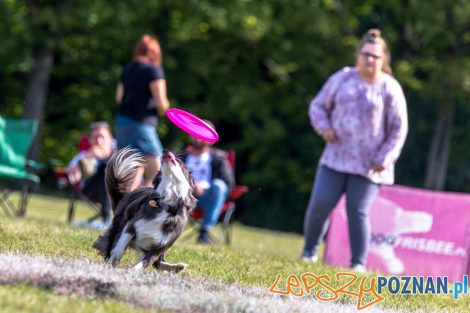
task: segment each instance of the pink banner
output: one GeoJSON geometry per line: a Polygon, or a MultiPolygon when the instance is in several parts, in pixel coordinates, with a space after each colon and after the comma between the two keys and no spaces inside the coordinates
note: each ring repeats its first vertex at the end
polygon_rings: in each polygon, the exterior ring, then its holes
{"type": "MultiPolygon", "coordinates": [[[[371,218],[372,238],[367,263],[368,269],[388,274],[422,276],[448,276],[450,281],[460,281],[464,275],[469,274],[470,222],[470,195],[465,194],[431,191],[395,185],[382,187],[379,196],[371,209],[371,218]]],[[[326,244],[324,261],[328,264],[343,267],[350,266],[350,251],[345,202],[343,197],[331,217],[331,221],[326,244]]]]}

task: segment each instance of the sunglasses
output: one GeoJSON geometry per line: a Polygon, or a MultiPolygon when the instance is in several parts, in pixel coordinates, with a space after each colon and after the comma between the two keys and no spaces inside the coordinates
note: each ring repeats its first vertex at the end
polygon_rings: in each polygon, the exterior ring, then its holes
{"type": "Polygon", "coordinates": [[[360,52],[360,55],[365,58],[366,58],[366,59],[370,57],[374,59],[374,60],[378,60],[382,58],[382,56],[374,54],[367,52],[360,52]]]}

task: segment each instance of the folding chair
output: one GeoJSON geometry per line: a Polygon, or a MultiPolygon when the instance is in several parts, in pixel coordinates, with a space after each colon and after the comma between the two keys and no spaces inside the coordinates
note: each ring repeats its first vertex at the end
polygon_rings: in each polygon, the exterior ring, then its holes
{"type": "MultiPolygon", "coordinates": [[[[66,220],[68,224],[72,223],[74,219],[77,203],[78,199],[79,200],[83,201],[92,212],[92,216],[88,218],[86,222],[89,223],[101,217],[101,207],[97,199],[92,199],[88,197],[84,194],[82,190],[82,186],[81,182],[72,182],[71,178],[64,168],[58,168],[54,170],[58,185],[59,189],[65,189],[68,193],[69,202],[67,212],[67,216],[66,220]]],[[[79,152],[85,151],[89,149],[90,145],[89,138],[86,136],[82,135],[79,142],[78,146],[79,152]]]]}
{"type": "MultiPolygon", "coordinates": [[[[236,185],[232,190],[229,195],[221,210],[220,216],[219,220],[221,221],[221,232],[220,236],[213,237],[212,240],[217,243],[224,241],[227,245],[231,244],[231,237],[232,231],[231,224],[232,218],[236,208],[236,201],[242,196],[249,191],[248,187],[244,185],[236,185]]],[[[200,208],[196,208],[191,212],[190,217],[190,223],[193,227],[195,231],[197,231],[204,215],[204,210],[200,208]]],[[[227,158],[233,170],[235,169],[236,152],[232,149],[227,151],[227,158]]]]}
{"type": "Polygon", "coordinates": [[[7,216],[16,216],[21,217],[25,215],[30,194],[32,187],[40,182],[40,178],[33,172],[41,167],[40,165],[32,160],[27,159],[27,155],[31,145],[36,135],[38,127],[38,122],[34,120],[16,119],[0,116],[0,205],[7,216]],[[10,198],[12,190],[20,190],[20,195],[18,205],[15,205],[10,198]]]}

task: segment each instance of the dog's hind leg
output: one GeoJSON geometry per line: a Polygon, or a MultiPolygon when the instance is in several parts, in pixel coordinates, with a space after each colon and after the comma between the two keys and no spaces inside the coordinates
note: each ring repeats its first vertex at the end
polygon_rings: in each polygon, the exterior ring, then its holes
{"type": "Polygon", "coordinates": [[[159,262],[160,259],[163,251],[164,251],[164,248],[154,248],[147,252],[146,253],[142,259],[133,267],[134,270],[139,271],[144,270],[150,265],[156,263],[154,262],[159,262]]]}
{"type": "Polygon", "coordinates": [[[184,270],[187,266],[188,265],[183,263],[173,264],[165,262],[160,262],[159,267],[161,270],[178,273],[184,270]]]}
{"type": "Polygon", "coordinates": [[[183,263],[173,264],[169,263],[165,261],[165,257],[163,254],[158,260],[153,263],[153,266],[158,269],[160,269],[166,271],[178,273],[184,270],[187,266],[188,265],[183,263]]]}
{"type": "Polygon", "coordinates": [[[131,233],[127,232],[127,225],[126,225],[116,245],[112,250],[109,258],[107,262],[109,264],[110,264],[114,266],[119,262],[125,250],[130,242],[134,236],[131,233]]]}

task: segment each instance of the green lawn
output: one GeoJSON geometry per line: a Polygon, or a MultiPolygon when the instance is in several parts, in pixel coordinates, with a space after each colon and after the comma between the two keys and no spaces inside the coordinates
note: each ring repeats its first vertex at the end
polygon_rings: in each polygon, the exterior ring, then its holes
{"type": "MultiPolygon", "coordinates": [[[[327,266],[320,262],[316,264],[308,264],[298,260],[303,241],[301,235],[275,232],[252,228],[236,224],[233,231],[233,244],[229,246],[218,245],[208,247],[195,244],[193,238],[178,241],[166,257],[170,261],[187,263],[189,267],[182,275],[186,277],[202,278],[248,286],[257,286],[268,290],[274,282],[278,274],[283,274],[279,289],[285,290],[285,278],[293,273],[299,277],[304,273],[309,272],[319,275],[328,274],[332,279],[339,269],[327,266]]],[[[103,262],[91,246],[100,232],[94,230],[68,226],[65,222],[67,202],[61,198],[33,195],[25,219],[7,218],[0,212],[0,252],[7,252],[65,258],[83,258],[98,262],[103,262]]],[[[4,312],[17,312],[16,308],[21,308],[21,312],[37,312],[42,310],[21,303],[45,302],[53,306],[55,311],[49,310],[42,306],[44,312],[64,312],[68,308],[78,308],[70,311],[91,312],[128,312],[132,307],[122,303],[81,299],[54,294],[28,286],[15,286],[5,285],[0,287],[0,307],[8,308],[4,312]]],[[[461,295],[459,300],[453,300],[452,295],[392,295],[384,293],[385,300],[378,305],[384,308],[406,310],[464,312],[470,307],[469,295],[461,295]]],[[[134,264],[137,255],[127,252],[119,266],[125,267],[134,264]]],[[[341,294],[337,302],[357,303],[357,297],[341,294]]],[[[77,211],[77,219],[86,217],[89,212],[84,206],[77,211]]],[[[376,298],[369,293],[365,298],[366,303],[376,298]]],[[[359,282],[348,289],[358,292],[359,282]]],[[[340,284],[332,282],[330,286],[338,288],[340,284]]],[[[371,277],[379,274],[369,274],[368,286],[371,277]]],[[[332,295],[322,295],[328,297],[332,295]]]]}
{"type": "Polygon", "coordinates": [[[41,313],[81,312],[106,313],[111,313],[154,312],[154,311],[138,309],[130,305],[109,300],[86,299],[77,298],[45,291],[33,287],[22,285],[11,286],[9,285],[0,285],[0,307],[2,313],[16,313],[20,312],[25,313],[41,313]]]}

